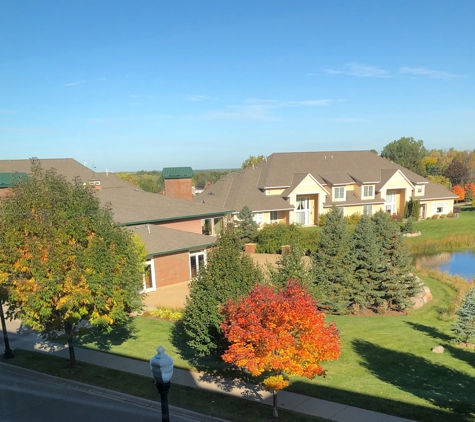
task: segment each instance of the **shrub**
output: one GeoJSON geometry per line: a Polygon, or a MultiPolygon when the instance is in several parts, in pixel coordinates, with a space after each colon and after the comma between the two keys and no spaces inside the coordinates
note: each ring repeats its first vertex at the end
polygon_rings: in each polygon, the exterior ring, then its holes
{"type": "Polygon", "coordinates": [[[350,225],[354,225],[358,223],[359,222],[361,218],[361,214],[359,213],[354,213],[348,217],[348,222],[350,225]]]}
{"type": "Polygon", "coordinates": [[[453,212],[449,212],[447,215],[447,218],[454,218],[454,216],[455,216],[453,212]]]}
{"type": "Polygon", "coordinates": [[[439,214],[434,214],[433,216],[432,214],[432,219],[439,219],[440,215],[439,217],[439,214]]]}
{"type": "Polygon", "coordinates": [[[319,217],[318,225],[321,227],[325,226],[326,224],[327,219],[327,215],[325,214],[321,214],[319,217]]]}
{"type": "Polygon", "coordinates": [[[183,319],[183,311],[181,310],[162,307],[158,307],[157,309],[152,310],[145,314],[156,317],[162,319],[172,321],[179,321],[183,319]]]}
{"type": "Polygon", "coordinates": [[[256,250],[259,253],[280,253],[282,245],[289,245],[297,243],[301,245],[304,249],[306,254],[310,251],[315,249],[319,237],[316,229],[306,228],[302,228],[295,224],[288,225],[284,223],[275,223],[271,224],[267,224],[258,232],[257,239],[258,244],[256,250]]]}
{"type": "Polygon", "coordinates": [[[444,219],[448,216],[445,214],[441,214],[440,217],[440,219],[444,219]]]}

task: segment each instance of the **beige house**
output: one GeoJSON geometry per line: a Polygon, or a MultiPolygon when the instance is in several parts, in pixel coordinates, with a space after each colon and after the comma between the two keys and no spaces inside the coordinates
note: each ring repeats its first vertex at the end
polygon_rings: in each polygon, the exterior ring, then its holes
{"type": "Polygon", "coordinates": [[[345,217],[355,213],[372,215],[381,209],[393,215],[403,214],[406,202],[413,198],[421,201],[420,218],[426,218],[436,214],[446,214],[453,211],[454,200],[458,197],[442,186],[435,184],[408,169],[389,161],[369,151],[333,151],[335,152],[274,153],[254,167],[229,174],[222,180],[209,187],[202,193],[196,196],[194,200],[206,204],[239,211],[246,205],[253,211],[255,220],[260,225],[274,222],[295,223],[305,226],[317,225],[321,215],[329,211],[334,205],[343,209],[345,217]]]}

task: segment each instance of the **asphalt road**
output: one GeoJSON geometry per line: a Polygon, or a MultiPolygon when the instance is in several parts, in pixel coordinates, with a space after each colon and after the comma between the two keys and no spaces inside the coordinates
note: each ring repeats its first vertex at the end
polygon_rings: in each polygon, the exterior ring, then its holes
{"type": "MultiPolygon", "coordinates": [[[[109,422],[160,422],[161,418],[157,392],[157,403],[116,392],[56,378],[0,363],[0,422],[7,422],[85,422],[109,422]]],[[[170,411],[170,419],[174,422],[195,422],[201,420],[208,420],[201,415],[174,408],[170,411]]]]}

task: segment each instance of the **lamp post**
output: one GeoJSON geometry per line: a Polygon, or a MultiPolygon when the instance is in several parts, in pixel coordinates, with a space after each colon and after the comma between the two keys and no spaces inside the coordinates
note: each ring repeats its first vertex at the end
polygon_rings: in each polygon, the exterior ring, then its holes
{"type": "Polygon", "coordinates": [[[0,297],[0,317],[2,328],[4,343],[5,345],[4,358],[7,359],[15,357],[10,347],[9,342],[7,330],[5,320],[3,309],[3,302],[0,297]]]}
{"type": "Polygon", "coordinates": [[[162,422],[169,422],[168,396],[167,395],[170,389],[170,383],[173,373],[173,361],[171,357],[164,353],[165,349],[161,346],[156,349],[157,353],[150,361],[150,366],[153,378],[154,378],[156,386],[161,398],[161,404],[162,422]]]}

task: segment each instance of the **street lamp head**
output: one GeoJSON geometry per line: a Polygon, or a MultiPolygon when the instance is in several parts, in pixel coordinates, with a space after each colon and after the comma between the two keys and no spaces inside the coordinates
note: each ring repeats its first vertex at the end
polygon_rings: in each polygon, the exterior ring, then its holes
{"type": "Polygon", "coordinates": [[[173,374],[173,362],[172,358],[165,353],[165,349],[161,345],[157,349],[157,354],[153,356],[150,362],[150,366],[153,377],[156,383],[165,383],[170,382],[173,374]]]}

